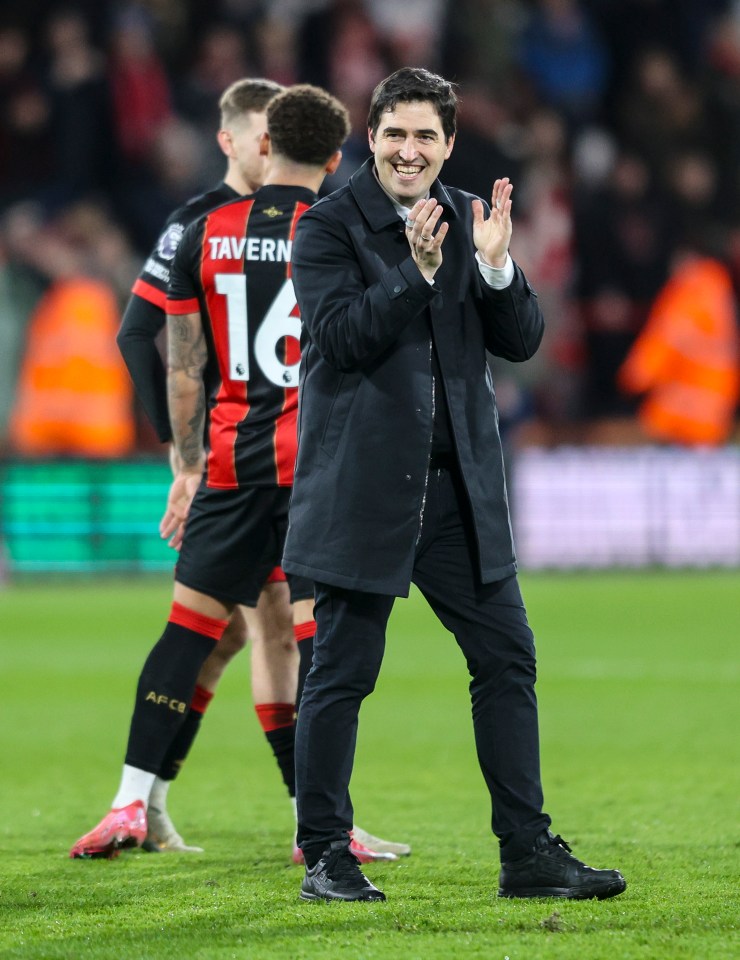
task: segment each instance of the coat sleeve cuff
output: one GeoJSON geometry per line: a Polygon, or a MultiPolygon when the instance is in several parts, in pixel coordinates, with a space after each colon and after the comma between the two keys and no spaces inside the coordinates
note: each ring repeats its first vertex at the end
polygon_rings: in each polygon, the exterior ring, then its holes
{"type": "Polygon", "coordinates": [[[419,306],[424,306],[431,302],[440,290],[426,281],[411,257],[406,260],[383,275],[381,282],[390,300],[395,300],[402,297],[407,303],[413,303],[419,306]]]}

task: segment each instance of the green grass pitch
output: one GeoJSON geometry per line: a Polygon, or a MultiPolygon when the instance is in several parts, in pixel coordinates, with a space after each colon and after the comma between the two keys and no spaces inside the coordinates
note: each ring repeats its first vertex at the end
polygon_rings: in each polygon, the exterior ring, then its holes
{"type": "Polygon", "coordinates": [[[497,851],[488,829],[489,809],[474,755],[464,661],[417,594],[396,604],[379,688],[363,707],[353,793],[358,823],[375,833],[413,843],[413,856],[397,864],[367,866],[367,873],[388,895],[388,903],[343,905],[299,902],[300,870],[290,865],[292,814],[251,707],[248,656],[242,655],[224,679],[191,757],[170,795],[170,811],[186,839],[207,847],[203,856],[124,854],[115,861],[70,861],[67,850],[106,811],[117,786],[137,674],[169,608],[170,588],[166,579],[101,581],[74,579],[14,585],[0,591],[0,633],[2,645],[0,957],[111,960],[269,958],[475,958],[521,960],[738,959],[740,693],[739,688],[740,588],[737,572],[663,573],[523,576],[523,589],[538,642],[541,731],[546,805],[558,830],[589,864],[622,869],[629,883],[625,895],[603,903],[497,900],[497,851]]]}

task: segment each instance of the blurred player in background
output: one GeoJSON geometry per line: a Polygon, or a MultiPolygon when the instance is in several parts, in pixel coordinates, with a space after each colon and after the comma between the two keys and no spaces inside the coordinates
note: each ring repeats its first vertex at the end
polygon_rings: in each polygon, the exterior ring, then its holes
{"type": "MultiPolygon", "coordinates": [[[[118,343],[144,409],[161,442],[171,442],[172,436],[168,413],[165,369],[156,340],[166,325],[165,303],[172,261],[186,227],[213,208],[259,189],[264,179],[267,159],[259,152],[259,139],[266,129],[265,109],[272,98],[284,88],[270,80],[247,78],[232,84],[220,97],[220,127],[216,139],[227,160],[227,172],[222,183],[173,211],[134,285],[118,336],[118,343]]],[[[291,792],[293,779],[290,769],[293,753],[285,744],[292,739],[292,720],[287,723],[289,690],[295,671],[296,650],[291,636],[286,637],[284,586],[266,584],[258,611],[247,626],[244,612],[237,608],[224,635],[202,667],[186,717],[156,777],[149,799],[147,850],[198,852],[202,848],[185,845],[167,812],[167,793],[197,735],[202,717],[229,662],[246,644],[248,636],[252,639],[251,656],[252,689],[256,712],[291,792]],[[264,706],[285,702],[283,724],[278,726],[264,706]]],[[[171,445],[171,461],[174,473],[177,466],[171,445]]]]}
{"type": "MultiPolygon", "coordinates": [[[[248,634],[252,641],[252,682],[256,711],[279,765],[291,798],[295,795],[293,747],[296,694],[296,652],[292,622],[301,652],[300,686],[310,665],[313,633],[312,588],[304,585],[304,592],[309,599],[298,605],[291,621],[287,584],[279,567],[269,572],[256,605],[233,607],[228,625],[218,643],[195,644],[201,650],[212,647],[201,667],[191,698],[168,701],[164,718],[179,721],[159,728],[154,718],[155,733],[143,734],[144,743],[132,748],[143,768],[128,763],[111,813],[72,849],[72,856],[111,856],[121,846],[139,843],[144,803],[148,802],[148,833],[143,845],[152,850],[194,852],[201,848],[186,846],[172,824],[166,809],[167,792],[196,736],[202,715],[228,662],[245,645],[248,634]],[[117,808],[130,806],[129,798],[133,796],[136,808],[130,816],[117,808]],[[162,757],[162,740],[170,744],[162,757]]],[[[162,442],[171,439],[163,364],[155,340],[165,323],[166,288],[170,278],[170,267],[186,227],[205,212],[258,188],[265,176],[267,150],[259,147],[266,129],[265,107],[282,88],[267,80],[243,80],[231,85],[221,98],[221,128],[217,139],[229,162],[224,183],[174,212],[136,284],[119,333],[119,343],[145,408],[162,442]]],[[[385,842],[356,828],[355,846],[363,859],[390,858],[410,852],[406,845],[385,842]]],[[[170,647],[171,639],[164,645],[172,667],[183,655],[186,645],[170,647]]],[[[178,477],[183,466],[173,447],[172,467],[178,477]]],[[[129,755],[139,726],[135,710],[129,755]]],[[[300,860],[300,852],[294,847],[294,858],[300,860]]]]}

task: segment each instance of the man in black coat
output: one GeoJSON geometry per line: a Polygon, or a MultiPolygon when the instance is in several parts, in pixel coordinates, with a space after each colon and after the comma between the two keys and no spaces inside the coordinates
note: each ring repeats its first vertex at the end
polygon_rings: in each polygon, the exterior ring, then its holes
{"type": "Polygon", "coordinates": [[[342,188],[306,212],[298,225],[292,257],[294,283],[304,325],[299,404],[299,448],[283,568],[316,581],[316,644],[298,720],[296,750],[299,840],[306,859],[303,899],[382,900],[385,896],[367,880],[347,848],[353,819],[349,791],[360,703],[373,689],[383,656],[386,624],[396,596],[406,596],[413,581],[460,645],[469,665],[477,753],[492,802],[492,826],[501,846],[500,896],[610,897],[626,887],[618,871],[595,871],[571,856],[566,843],[549,832],[550,819],[542,810],[533,638],[517,583],[495,399],[485,352],[523,362],[536,352],[544,329],[535,293],[509,255],[512,185],[505,179],[495,181],[490,212],[479,198],[441,185],[436,177],[454,145],[456,98],[450,83],[422,69],[403,68],[381,83],[374,92],[368,123],[372,158],[342,188]]]}

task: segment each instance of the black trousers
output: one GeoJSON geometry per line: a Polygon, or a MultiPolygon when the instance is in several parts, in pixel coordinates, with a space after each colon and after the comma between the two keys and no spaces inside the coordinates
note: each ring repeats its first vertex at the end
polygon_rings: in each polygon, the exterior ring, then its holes
{"type": "MultiPolygon", "coordinates": [[[[551,824],[548,816],[542,812],[537,705],[534,689],[536,676],[534,640],[515,575],[486,586],[479,582],[474,535],[462,482],[455,471],[431,470],[422,525],[412,578],[444,626],[454,634],[468,664],[477,757],[492,801],[492,830],[500,840],[502,860],[525,855],[534,837],[551,824]]],[[[386,627],[395,597],[354,591],[317,582],[315,616],[317,625],[313,666],[306,681],[296,729],[298,840],[309,863],[314,863],[332,841],[344,838],[354,823],[349,792],[360,704],[374,688],[384,653],[386,627]]]]}

